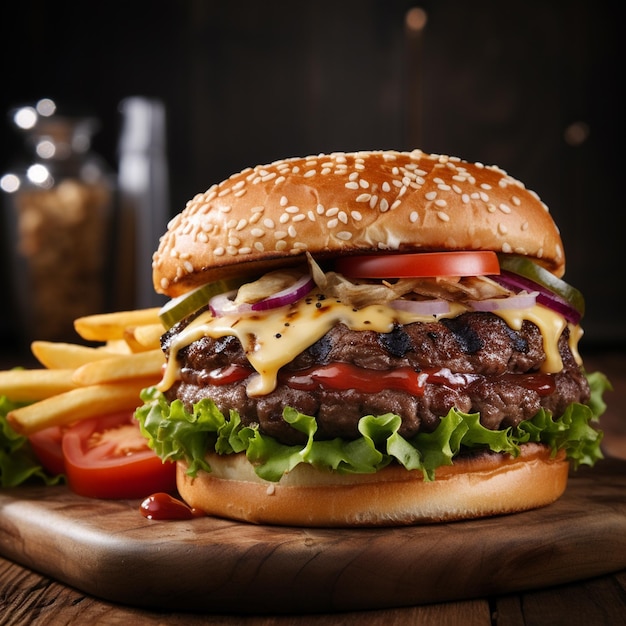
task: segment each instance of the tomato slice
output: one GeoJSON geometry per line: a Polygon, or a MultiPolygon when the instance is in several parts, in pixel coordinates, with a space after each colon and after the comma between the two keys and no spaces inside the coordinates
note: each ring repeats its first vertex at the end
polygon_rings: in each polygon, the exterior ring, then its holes
{"type": "Polygon", "coordinates": [[[65,465],[62,447],[63,430],[57,426],[53,426],[35,433],[29,436],[29,441],[34,452],[42,466],[47,472],[53,475],[65,474],[65,465]]]}
{"type": "Polygon", "coordinates": [[[426,252],[422,253],[367,255],[344,257],[336,260],[336,270],[348,278],[406,278],[451,277],[489,275],[500,274],[500,267],[496,253],[492,251],[458,251],[456,252],[426,252]]]}
{"type": "Polygon", "coordinates": [[[168,462],[164,463],[148,446],[146,440],[140,432],[138,423],[130,411],[116,414],[84,420],[67,429],[62,439],[62,448],[65,459],[65,471],[69,486],[75,493],[88,497],[117,499],[146,497],[150,493],[175,490],[175,463],[168,462]]]}

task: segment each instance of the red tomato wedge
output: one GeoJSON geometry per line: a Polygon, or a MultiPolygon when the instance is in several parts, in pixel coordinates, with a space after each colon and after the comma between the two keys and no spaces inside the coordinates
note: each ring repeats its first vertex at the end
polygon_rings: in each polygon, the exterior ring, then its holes
{"type": "Polygon", "coordinates": [[[29,441],[34,452],[42,466],[47,472],[53,475],[65,474],[65,465],[62,447],[63,430],[58,426],[53,426],[35,433],[29,436],[29,441]]]}
{"type": "Polygon", "coordinates": [[[110,499],[143,498],[155,492],[175,490],[175,464],[168,462],[164,463],[148,446],[132,413],[126,412],[84,420],[67,429],[63,435],[62,448],[65,459],[65,471],[70,489],[80,495],[96,498],[110,499]]]}
{"type": "Polygon", "coordinates": [[[457,252],[426,252],[422,253],[367,255],[353,256],[337,259],[335,269],[340,273],[349,278],[412,278],[496,275],[500,273],[500,267],[496,253],[492,251],[459,251],[457,252]]]}

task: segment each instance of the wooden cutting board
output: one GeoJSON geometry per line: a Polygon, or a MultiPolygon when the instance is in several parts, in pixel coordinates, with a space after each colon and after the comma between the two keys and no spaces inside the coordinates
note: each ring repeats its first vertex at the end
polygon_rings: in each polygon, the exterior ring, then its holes
{"type": "Polygon", "coordinates": [[[102,599],[142,607],[213,612],[262,613],[338,611],[396,607],[500,594],[566,583],[626,568],[626,460],[602,460],[594,469],[583,468],[572,475],[565,496],[549,507],[520,514],[454,523],[386,529],[312,529],[250,525],[212,518],[162,522],[145,520],[139,512],[139,501],[97,501],[76,496],[64,487],[26,487],[0,491],[0,554],[10,559],[102,599]]]}

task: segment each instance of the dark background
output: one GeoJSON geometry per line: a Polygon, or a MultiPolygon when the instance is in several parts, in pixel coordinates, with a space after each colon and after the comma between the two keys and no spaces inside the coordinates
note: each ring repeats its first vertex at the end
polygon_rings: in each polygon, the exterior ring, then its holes
{"type": "MultiPolygon", "coordinates": [[[[98,116],[103,126],[93,145],[115,170],[120,126],[119,101],[130,95],[157,97],[166,104],[168,125],[167,154],[170,167],[170,214],[178,213],[190,197],[246,166],[286,157],[338,150],[414,147],[499,165],[541,195],[561,228],[568,260],[566,279],[586,293],[585,348],[624,346],[626,337],[619,303],[623,281],[621,271],[625,182],[620,161],[624,125],[622,48],[615,4],[606,0],[528,0],[524,2],[443,0],[320,0],[305,3],[278,1],[129,0],[98,3],[36,0],[5,1],[0,24],[2,70],[1,111],[49,96],[68,109],[86,110],[98,116]],[[420,33],[407,31],[405,16],[415,5],[424,10],[428,22],[420,33]]],[[[6,172],[21,144],[6,115],[0,121],[0,172],[6,172]]],[[[2,349],[12,344],[14,319],[9,295],[0,311],[2,349]]]]}

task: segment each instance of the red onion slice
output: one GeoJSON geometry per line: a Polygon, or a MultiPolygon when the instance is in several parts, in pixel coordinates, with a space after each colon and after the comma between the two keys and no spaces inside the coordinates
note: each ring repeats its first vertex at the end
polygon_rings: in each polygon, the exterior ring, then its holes
{"type": "Polygon", "coordinates": [[[476,311],[487,312],[492,312],[498,310],[510,310],[530,308],[535,305],[539,294],[537,291],[529,292],[523,291],[516,295],[500,298],[494,298],[476,301],[471,301],[469,304],[472,309],[476,311]]]}
{"type": "Polygon", "coordinates": [[[292,285],[270,296],[251,305],[252,311],[262,311],[287,305],[295,302],[310,292],[313,288],[315,283],[309,274],[303,276],[292,285]]]}
{"type": "Polygon", "coordinates": [[[530,289],[538,291],[537,302],[538,303],[551,309],[563,316],[567,321],[574,324],[578,324],[581,320],[582,314],[568,302],[547,288],[529,279],[513,273],[503,272],[499,275],[489,277],[493,280],[506,287],[515,291],[530,289]]]}
{"type": "Polygon", "coordinates": [[[399,299],[391,302],[390,305],[394,309],[411,313],[418,315],[431,316],[439,315],[448,313],[450,310],[450,306],[449,302],[441,299],[425,300],[407,300],[399,299]]]}
{"type": "Polygon", "coordinates": [[[315,283],[310,275],[304,275],[291,286],[253,304],[244,303],[238,305],[234,303],[234,299],[237,293],[237,289],[217,295],[210,299],[209,303],[209,307],[214,317],[221,317],[228,314],[249,314],[255,312],[273,309],[293,303],[302,298],[311,291],[315,283]]]}

